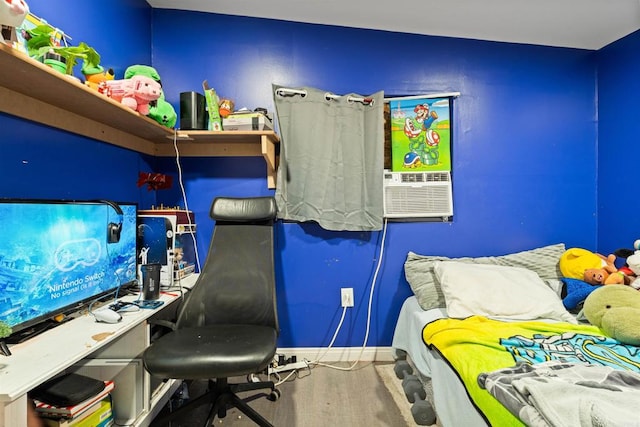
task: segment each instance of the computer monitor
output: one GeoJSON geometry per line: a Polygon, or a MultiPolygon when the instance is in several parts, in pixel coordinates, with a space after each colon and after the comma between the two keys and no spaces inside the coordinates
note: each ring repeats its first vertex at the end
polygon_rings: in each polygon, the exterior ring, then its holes
{"type": "Polygon", "coordinates": [[[71,312],[78,311],[93,301],[109,294],[115,294],[119,287],[132,284],[136,279],[136,228],[137,204],[99,201],[30,200],[0,199],[0,216],[4,225],[0,228],[0,320],[12,328],[12,335],[24,334],[54,319],[58,321],[71,312]]]}

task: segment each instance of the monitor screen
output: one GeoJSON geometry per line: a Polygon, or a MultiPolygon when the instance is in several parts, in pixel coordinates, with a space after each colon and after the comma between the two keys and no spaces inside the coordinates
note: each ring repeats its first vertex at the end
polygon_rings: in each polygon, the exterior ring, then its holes
{"type": "Polygon", "coordinates": [[[132,203],[34,200],[5,200],[0,200],[0,216],[4,224],[0,229],[0,321],[9,325],[15,333],[59,315],[78,310],[98,298],[114,292],[121,286],[129,285],[136,280],[136,227],[137,205],[132,203]]]}

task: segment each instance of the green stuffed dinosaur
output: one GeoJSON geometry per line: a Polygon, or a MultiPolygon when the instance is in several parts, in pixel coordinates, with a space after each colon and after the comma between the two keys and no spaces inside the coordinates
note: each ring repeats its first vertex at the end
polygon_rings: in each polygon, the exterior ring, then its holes
{"type": "Polygon", "coordinates": [[[625,285],[607,285],[599,288],[589,294],[584,303],[583,309],[586,317],[590,323],[598,327],[608,336],[626,344],[640,346],[640,291],[625,285]]]}
{"type": "MultiPolygon", "coordinates": [[[[165,100],[164,91],[162,91],[159,99],[151,103],[150,104],[148,117],[167,127],[172,128],[174,127],[177,121],[177,115],[172,105],[165,100]]],[[[128,79],[136,75],[143,75],[151,78],[162,85],[160,77],[156,70],[152,67],[144,65],[135,65],[128,67],[125,71],[124,78],[128,79]]]]}

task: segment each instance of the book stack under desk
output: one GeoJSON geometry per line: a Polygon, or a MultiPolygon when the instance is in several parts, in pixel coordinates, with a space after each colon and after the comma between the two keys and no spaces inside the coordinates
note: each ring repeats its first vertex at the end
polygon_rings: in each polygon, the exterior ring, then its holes
{"type": "Polygon", "coordinates": [[[114,389],[115,385],[113,381],[105,381],[105,386],[103,390],[97,394],[77,404],[69,406],[57,406],[34,400],[36,412],[42,418],[44,426],[51,427],[107,427],[112,425],[114,421],[113,412],[110,394],[114,389]]]}

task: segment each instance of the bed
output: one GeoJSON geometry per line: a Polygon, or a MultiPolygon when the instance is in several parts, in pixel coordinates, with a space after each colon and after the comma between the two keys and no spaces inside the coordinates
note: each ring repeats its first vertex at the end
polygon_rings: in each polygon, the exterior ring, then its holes
{"type": "Polygon", "coordinates": [[[640,425],[634,412],[640,398],[640,348],[621,344],[605,336],[594,326],[578,321],[576,314],[566,310],[561,295],[562,277],[557,266],[560,256],[566,249],[559,244],[498,257],[458,258],[409,254],[405,263],[405,274],[414,294],[404,302],[395,329],[392,346],[398,354],[405,354],[420,376],[431,381],[433,401],[439,424],[444,427],[493,425],[497,426],[548,425],[640,425]]]}

